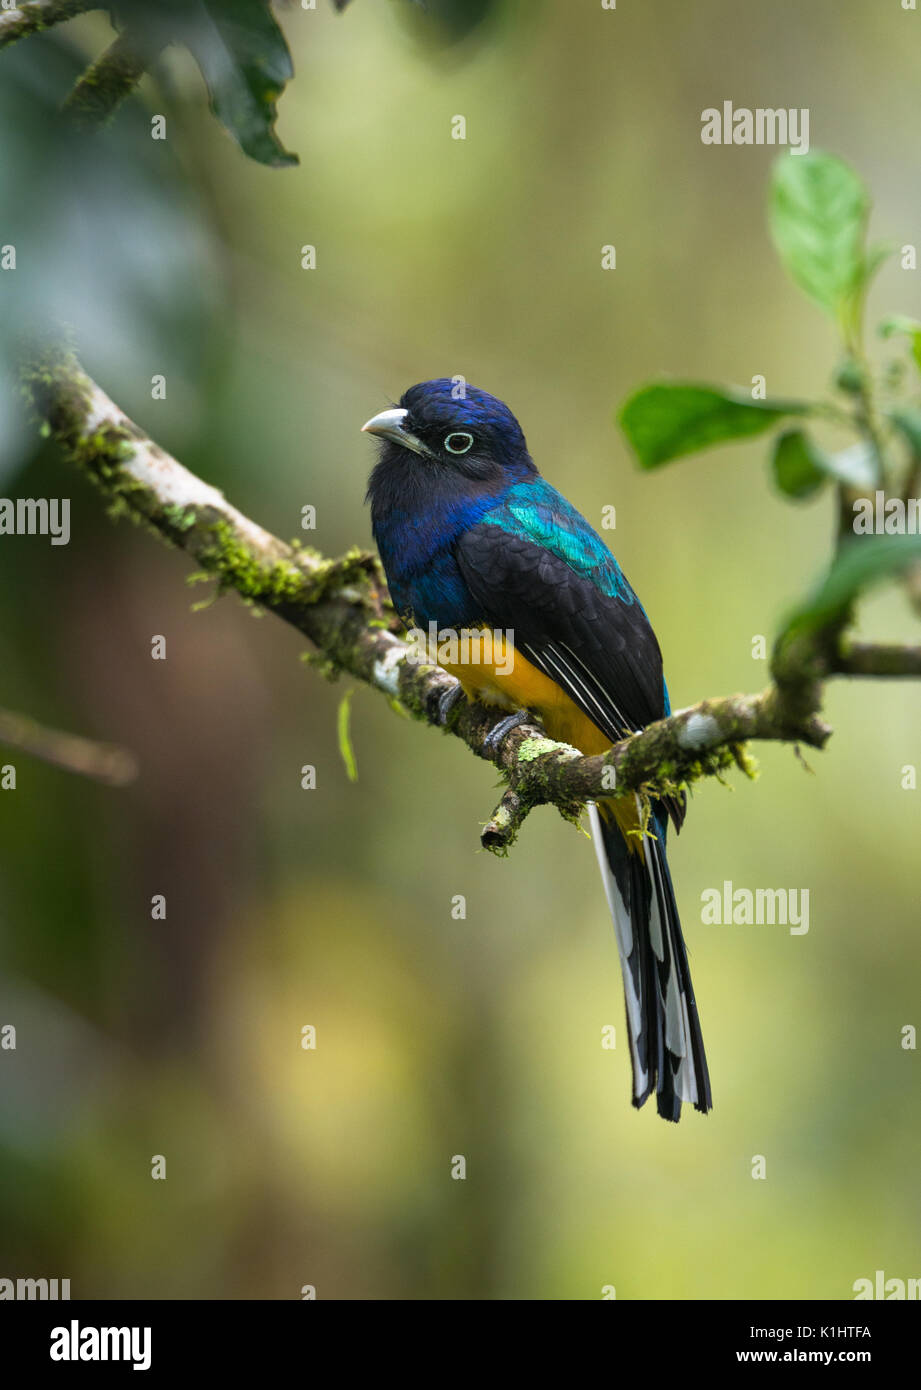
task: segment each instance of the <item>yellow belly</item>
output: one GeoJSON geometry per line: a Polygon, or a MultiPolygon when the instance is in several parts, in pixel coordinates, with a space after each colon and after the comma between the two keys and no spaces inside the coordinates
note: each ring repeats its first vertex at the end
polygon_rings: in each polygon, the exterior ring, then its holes
{"type": "MultiPolygon", "coordinates": [[[[561,687],[526,658],[502,635],[485,630],[480,634],[470,633],[461,646],[457,665],[440,659],[439,664],[459,681],[468,697],[511,711],[527,709],[538,715],[548,736],[557,741],[569,743],[588,756],[603,753],[611,746],[611,740],[584,713],[561,687]]],[[[641,820],[633,797],[599,803],[601,813],[616,820],[632,849],[642,853],[642,843],[635,833],[639,828],[641,820]]]]}

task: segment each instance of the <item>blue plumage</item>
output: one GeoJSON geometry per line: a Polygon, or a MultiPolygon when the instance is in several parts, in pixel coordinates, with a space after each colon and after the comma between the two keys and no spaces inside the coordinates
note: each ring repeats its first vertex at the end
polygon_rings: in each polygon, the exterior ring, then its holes
{"type": "Polygon", "coordinates": [[[398,405],[412,422],[412,438],[428,452],[421,454],[385,437],[380,461],[369,482],[374,537],[386,570],[394,604],[403,617],[425,628],[431,622],[457,629],[475,624],[482,617],[457,564],[454,549],[459,538],[477,524],[516,481],[537,476],[519,425],[507,407],[484,391],[468,386],[462,399],[456,399],[457,384],[446,378],[409,388],[398,405]],[[452,455],[443,448],[445,438],[461,429],[474,432],[478,449],[469,455],[452,455]]]}
{"type": "MultiPolygon", "coordinates": [[[[556,718],[567,731],[552,736],[581,739],[583,750],[596,752],[669,712],[660,649],[646,614],[611,552],[586,520],[538,473],[517,420],[499,399],[455,379],[444,378],[410,387],[395,407],[376,416],[364,427],[382,439],[381,457],[368,482],[373,529],[395,605],[408,626],[456,630],[477,627],[505,630],[524,675],[501,691],[524,703],[542,689],[548,731],[556,718]]],[[[653,837],[641,837],[639,807],[604,798],[591,811],[596,848],[618,939],[625,985],[636,1106],[655,1091],[660,1115],[676,1121],[684,1101],[706,1111],[711,1105],[707,1066],[665,848],[668,817],[679,827],[685,814],[683,797],[652,802],[653,837]]]]}
{"type": "Polygon", "coordinates": [[[630,604],[635,601],[635,596],[616,560],[607,547],[576,509],[541,477],[537,476],[525,482],[513,484],[497,500],[495,505],[481,519],[509,533],[531,541],[556,555],[606,595],[630,604]]]}

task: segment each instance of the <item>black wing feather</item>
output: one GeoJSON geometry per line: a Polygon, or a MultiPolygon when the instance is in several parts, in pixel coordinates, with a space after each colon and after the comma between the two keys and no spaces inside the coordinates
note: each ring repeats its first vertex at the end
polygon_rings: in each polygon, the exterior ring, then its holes
{"type": "Polygon", "coordinates": [[[645,726],[666,714],[661,652],[656,638],[640,603],[605,594],[589,577],[574,570],[564,559],[535,543],[484,521],[463,534],[456,547],[457,563],[485,621],[494,626],[513,629],[515,644],[564,687],[577,705],[614,740],[645,726]]]}
{"type": "MultiPolygon", "coordinates": [[[[480,615],[488,626],[513,630],[515,645],[540,669],[564,688],[576,704],[614,743],[666,715],[665,691],[661,650],[643,607],[625,582],[625,590],[631,600],[608,594],[547,547],[483,521],[460,536],[454,555],[480,615]]],[[[674,797],[664,803],[677,829],[684,819],[684,798],[674,797]]]]}

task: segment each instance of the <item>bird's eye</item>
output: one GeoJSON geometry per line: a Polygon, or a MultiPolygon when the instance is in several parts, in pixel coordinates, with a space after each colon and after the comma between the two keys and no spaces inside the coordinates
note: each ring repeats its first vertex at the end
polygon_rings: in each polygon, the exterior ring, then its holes
{"type": "Polygon", "coordinates": [[[457,431],[447,435],[444,440],[444,446],[447,451],[453,454],[463,454],[469,451],[475,441],[473,435],[467,432],[457,431]]]}

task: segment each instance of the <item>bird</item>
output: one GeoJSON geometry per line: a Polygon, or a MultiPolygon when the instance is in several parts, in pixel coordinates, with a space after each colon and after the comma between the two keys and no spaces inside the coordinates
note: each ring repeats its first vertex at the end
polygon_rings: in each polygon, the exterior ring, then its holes
{"type": "MultiPolygon", "coordinates": [[[[660,647],[645,611],[609,548],[579,512],[537,470],[517,418],[503,401],[455,376],[419,382],[361,427],[378,442],[379,454],[368,483],[372,530],[396,611],[407,629],[480,635],[447,651],[467,657],[443,666],[458,680],[451,693],[507,712],[492,732],[495,739],[517,724],[538,720],[549,737],[594,755],[671,712],[660,647]]],[[[624,987],[634,1106],[640,1108],[653,1093],[659,1116],[678,1122],[684,1102],[704,1114],[712,1108],[710,1080],[686,950],[666,852],[669,821],[680,831],[686,808],[684,796],[656,797],[645,808],[639,797],[603,797],[588,806],[592,837],[614,928],[624,987]]]]}

